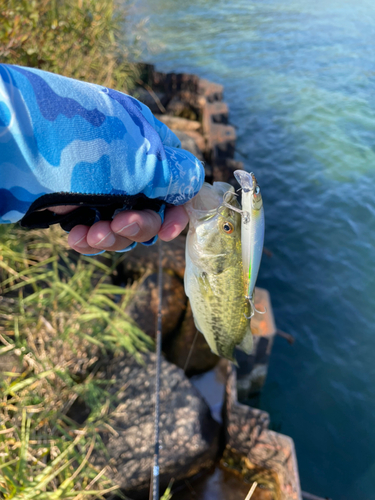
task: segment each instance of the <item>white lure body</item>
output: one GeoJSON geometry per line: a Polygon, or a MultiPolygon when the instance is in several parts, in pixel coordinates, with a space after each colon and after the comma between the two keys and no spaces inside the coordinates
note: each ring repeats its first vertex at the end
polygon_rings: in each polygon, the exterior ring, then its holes
{"type": "Polygon", "coordinates": [[[242,260],[243,264],[245,294],[252,307],[251,315],[253,315],[255,309],[253,300],[254,290],[259,271],[262,256],[264,241],[265,224],[264,211],[261,193],[254,174],[241,170],[234,171],[234,176],[241,186],[242,190],[242,210],[241,233],[242,260]]]}

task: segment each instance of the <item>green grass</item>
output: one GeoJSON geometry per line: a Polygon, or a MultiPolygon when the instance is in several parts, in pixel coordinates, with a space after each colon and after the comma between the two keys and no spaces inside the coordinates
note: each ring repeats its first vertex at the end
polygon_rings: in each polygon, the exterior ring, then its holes
{"type": "Polygon", "coordinates": [[[127,1],[105,0],[0,0],[0,59],[2,63],[15,64],[37,68],[122,90],[131,89],[138,76],[137,66],[132,63],[137,50],[136,37],[131,38],[126,32],[128,27],[127,18],[127,1]]]}
{"type": "Polygon", "coordinates": [[[172,489],[173,484],[174,480],[172,479],[169,484],[163,495],[160,499],[161,500],[171,500],[172,496],[173,496],[171,491],[172,489]]]}
{"type": "Polygon", "coordinates": [[[57,229],[42,231],[24,231],[14,226],[0,226],[0,365],[7,368],[0,375],[0,499],[60,499],[103,498],[104,492],[109,493],[116,488],[104,471],[97,470],[89,461],[94,447],[105,449],[100,437],[100,431],[112,432],[111,417],[113,396],[107,390],[111,382],[94,376],[107,355],[116,356],[126,350],[136,355],[152,346],[152,341],[130,319],[124,311],[136,289],[113,286],[110,278],[117,263],[112,259],[72,256],[66,244],[66,235],[57,229]],[[92,411],[83,426],[69,418],[69,410],[78,399],[92,411]]]}
{"type": "MultiPolygon", "coordinates": [[[[139,352],[151,348],[152,342],[126,315],[125,310],[137,286],[125,288],[113,287],[110,276],[114,271],[116,262],[113,257],[102,258],[79,257],[68,249],[65,234],[57,229],[41,231],[24,231],[15,226],[0,226],[0,500],[94,499],[111,498],[117,487],[109,477],[107,468],[98,471],[90,461],[94,450],[106,451],[100,437],[102,431],[112,432],[111,417],[114,396],[110,396],[108,389],[111,382],[96,376],[103,358],[122,354],[125,350],[139,357],[139,352]],[[90,409],[89,417],[81,425],[71,418],[69,411],[78,401],[90,409]]],[[[137,46],[127,32],[127,2],[112,0],[0,0],[0,61],[4,63],[34,67],[125,91],[131,90],[140,75],[132,60],[136,59],[137,46]]],[[[163,498],[168,499],[171,493],[168,489],[163,498]]]]}

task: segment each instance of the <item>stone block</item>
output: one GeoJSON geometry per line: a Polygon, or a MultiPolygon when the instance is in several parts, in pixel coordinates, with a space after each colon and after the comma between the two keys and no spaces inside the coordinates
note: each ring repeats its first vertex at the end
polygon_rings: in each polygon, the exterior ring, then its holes
{"type": "Polygon", "coordinates": [[[188,130],[184,133],[193,139],[197,146],[199,150],[203,153],[206,151],[206,141],[202,134],[201,134],[198,132],[188,130]]]}
{"type": "MultiPolygon", "coordinates": [[[[116,284],[124,284],[131,283],[136,279],[140,278],[145,272],[156,272],[158,268],[158,245],[146,246],[138,244],[135,250],[125,254],[124,259],[118,266],[117,271],[116,284]]],[[[185,248],[186,236],[180,235],[172,241],[162,243],[162,263],[163,269],[170,270],[182,279],[183,279],[185,267],[185,248]]]]}
{"type": "Polygon", "coordinates": [[[266,311],[264,315],[256,312],[251,321],[251,328],[254,339],[254,346],[252,355],[248,355],[238,350],[236,357],[239,365],[237,375],[237,388],[239,401],[245,400],[259,392],[262,388],[266,379],[270,357],[274,339],[277,329],[275,323],[270,296],[267,290],[256,287],[254,296],[256,309],[260,311],[266,311]]]}
{"type": "Polygon", "coordinates": [[[215,83],[205,79],[200,79],[198,85],[198,93],[206,98],[208,102],[221,101],[223,98],[223,89],[224,89],[223,85],[215,83]]]}
{"type": "Polygon", "coordinates": [[[188,91],[197,94],[199,86],[199,78],[197,75],[182,73],[167,73],[153,72],[153,86],[161,88],[169,94],[174,93],[181,91],[188,91]]]}
{"type": "Polygon", "coordinates": [[[181,91],[177,94],[181,100],[187,104],[189,104],[200,116],[202,113],[203,107],[205,106],[207,101],[205,97],[200,95],[199,94],[188,91],[181,91]]]}
{"type": "MultiPolygon", "coordinates": [[[[108,389],[114,409],[110,415],[110,427],[106,433],[103,429],[101,435],[107,454],[96,449],[91,460],[97,468],[107,467],[106,474],[115,481],[126,496],[136,500],[148,497],[154,449],[154,400],[155,354],[147,353],[142,355],[143,363],[139,365],[131,355],[125,355],[109,363],[103,376],[113,382],[108,389]]],[[[218,425],[211,416],[209,408],[202,397],[185,376],[183,371],[163,359],[161,366],[160,397],[160,490],[164,491],[172,477],[177,482],[189,478],[205,469],[209,469],[213,464],[218,452],[218,425]]]]}
{"type": "Polygon", "coordinates": [[[181,368],[185,368],[186,363],[192,346],[194,344],[189,361],[186,367],[186,372],[189,376],[195,374],[205,372],[215,367],[220,358],[213,354],[204,337],[201,333],[197,331],[194,321],[190,304],[188,300],[186,312],[181,325],[176,334],[171,337],[166,346],[166,353],[167,359],[176,365],[181,368]]]}
{"type": "Polygon", "coordinates": [[[229,110],[228,106],[225,102],[221,101],[216,101],[212,103],[207,103],[204,111],[206,115],[208,115],[212,121],[215,123],[228,124],[228,120],[229,110]]]}
{"type": "Polygon", "coordinates": [[[137,67],[140,80],[146,84],[152,86],[153,86],[154,79],[155,69],[154,65],[147,63],[137,63],[137,67]]]}
{"type": "Polygon", "coordinates": [[[180,130],[186,132],[200,132],[202,127],[200,121],[189,120],[184,118],[167,115],[155,114],[156,118],[161,121],[165,124],[172,130],[180,130]]]}
{"type": "Polygon", "coordinates": [[[233,158],[235,150],[236,137],[236,133],[234,127],[226,125],[211,123],[209,132],[207,138],[207,142],[210,152],[211,159],[213,162],[217,159],[233,158]]]}
{"type": "Polygon", "coordinates": [[[165,110],[172,115],[178,117],[185,118],[191,120],[196,120],[198,118],[196,109],[189,104],[182,100],[178,95],[174,95],[167,105],[165,110]]]}
{"type": "Polygon", "coordinates": [[[225,436],[227,449],[234,450],[243,456],[243,461],[251,478],[251,473],[256,473],[260,485],[262,476],[270,477],[270,471],[276,476],[276,485],[279,492],[278,498],[285,500],[302,500],[296,454],[293,440],[289,437],[268,429],[269,417],[267,413],[257,409],[239,403],[237,399],[237,389],[236,371],[234,367],[230,365],[226,389],[224,409],[225,436]]]}
{"type": "MultiPolygon", "coordinates": [[[[157,319],[159,301],[158,280],[158,274],[154,273],[146,277],[138,287],[127,308],[126,312],[146,334],[153,338],[155,337],[155,327],[157,319]]],[[[176,328],[186,308],[186,298],[183,285],[180,279],[173,274],[167,272],[163,272],[162,311],[162,328],[163,340],[167,338],[176,328]]]]}

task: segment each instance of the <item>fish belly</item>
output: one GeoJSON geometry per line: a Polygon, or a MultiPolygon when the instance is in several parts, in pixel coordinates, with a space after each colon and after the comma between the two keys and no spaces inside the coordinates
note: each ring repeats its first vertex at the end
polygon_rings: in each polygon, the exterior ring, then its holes
{"type": "Polygon", "coordinates": [[[190,300],[196,327],[205,337],[207,342],[214,353],[227,359],[234,360],[233,352],[236,345],[241,343],[248,329],[248,323],[244,315],[247,305],[244,297],[242,280],[234,277],[239,274],[230,269],[217,275],[211,274],[206,274],[187,261],[185,276],[185,291],[190,300]]]}

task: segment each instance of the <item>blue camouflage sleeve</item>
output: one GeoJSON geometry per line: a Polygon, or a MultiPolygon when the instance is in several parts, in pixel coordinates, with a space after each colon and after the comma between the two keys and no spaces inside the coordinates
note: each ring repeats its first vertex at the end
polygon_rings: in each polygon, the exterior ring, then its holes
{"type": "Polygon", "coordinates": [[[0,223],[18,222],[27,227],[45,227],[56,222],[62,223],[60,216],[44,210],[47,206],[76,204],[82,207],[64,218],[67,231],[79,223],[90,225],[100,219],[110,219],[118,210],[152,208],[158,211],[163,204],[181,205],[185,203],[199,191],[204,180],[204,170],[201,162],[190,153],[180,149],[180,141],[168,127],[156,119],[148,108],[134,98],[114,90],[35,69],[0,64],[0,223]]]}

